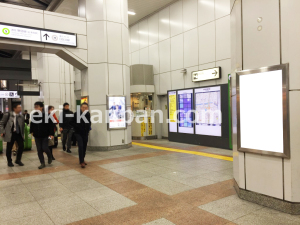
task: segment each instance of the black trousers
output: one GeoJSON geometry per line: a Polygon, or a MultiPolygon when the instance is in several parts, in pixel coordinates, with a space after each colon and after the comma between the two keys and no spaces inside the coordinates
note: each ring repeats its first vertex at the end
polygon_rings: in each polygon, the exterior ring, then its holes
{"type": "Polygon", "coordinates": [[[45,152],[48,158],[52,158],[52,156],[49,149],[48,144],[48,138],[35,138],[36,145],[37,149],[37,153],[41,164],[45,164],[44,154],[43,153],[45,152]]]}
{"type": "Polygon", "coordinates": [[[82,163],[84,162],[84,160],[86,153],[87,146],[88,140],[88,134],[83,134],[85,135],[79,134],[75,134],[78,144],[78,150],[79,158],[79,162],[82,163]]]}
{"type": "Polygon", "coordinates": [[[12,156],[11,158],[12,153],[12,149],[15,142],[17,142],[18,146],[17,156],[16,161],[21,161],[22,156],[24,148],[24,142],[23,138],[21,134],[18,134],[15,132],[12,133],[11,141],[9,142],[7,142],[7,147],[6,152],[7,160],[8,162],[12,162],[12,156]]]}
{"type": "Polygon", "coordinates": [[[74,132],[74,130],[72,129],[63,129],[62,134],[63,132],[63,138],[62,143],[64,147],[67,143],[67,149],[71,149],[72,137],[72,136],[74,132]]]}

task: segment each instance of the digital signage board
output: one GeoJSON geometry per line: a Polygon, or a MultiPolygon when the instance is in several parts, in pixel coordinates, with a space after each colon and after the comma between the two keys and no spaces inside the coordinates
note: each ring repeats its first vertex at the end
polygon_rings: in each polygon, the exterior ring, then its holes
{"type": "Polygon", "coordinates": [[[194,122],[193,124],[194,119],[194,115],[192,111],[193,109],[193,89],[188,89],[184,90],[178,90],[177,92],[178,112],[178,132],[181,133],[186,133],[193,134],[194,132],[194,122]]]}
{"type": "Polygon", "coordinates": [[[289,130],[288,109],[289,109],[288,100],[289,95],[288,80],[288,64],[284,64],[276,66],[266,67],[258,69],[238,72],[237,75],[237,91],[238,141],[238,151],[247,152],[269,155],[290,158],[289,130]]]}
{"type": "Polygon", "coordinates": [[[108,130],[117,129],[126,129],[127,126],[126,121],[126,97],[124,96],[107,96],[107,100],[108,118],[108,130]]]}
{"type": "Polygon", "coordinates": [[[195,94],[195,133],[199,135],[204,135],[215,136],[222,137],[222,124],[221,101],[221,86],[214,86],[212,87],[198,88],[194,90],[195,94]]]}

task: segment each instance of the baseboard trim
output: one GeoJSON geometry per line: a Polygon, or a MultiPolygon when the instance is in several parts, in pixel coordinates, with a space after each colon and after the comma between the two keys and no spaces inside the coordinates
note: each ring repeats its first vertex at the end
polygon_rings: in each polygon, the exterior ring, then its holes
{"type": "Polygon", "coordinates": [[[150,136],[143,136],[145,137],[132,136],[132,140],[150,140],[157,139],[157,135],[154,135],[150,136]]]}
{"type": "Polygon", "coordinates": [[[291,202],[265,195],[247,190],[240,188],[236,182],[235,180],[234,185],[234,187],[239,197],[240,198],[247,201],[270,208],[275,210],[294,215],[300,215],[300,203],[296,202],[291,202]]]}
{"type": "Polygon", "coordinates": [[[107,151],[118,150],[127,149],[131,147],[132,147],[132,143],[127,144],[115,146],[87,146],[87,150],[90,151],[107,151]]]}

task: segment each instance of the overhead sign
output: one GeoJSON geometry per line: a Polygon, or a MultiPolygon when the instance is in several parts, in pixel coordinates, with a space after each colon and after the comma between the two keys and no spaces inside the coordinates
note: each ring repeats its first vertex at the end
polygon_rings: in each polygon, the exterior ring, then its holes
{"type": "Polygon", "coordinates": [[[192,80],[193,82],[197,82],[201,81],[217,79],[221,78],[221,67],[214,67],[216,68],[209,69],[193,72],[192,73],[192,80]]]}
{"type": "Polygon", "coordinates": [[[56,31],[51,31],[37,28],[33,28],[13,25],[5,24],[0,23],[0,37],[6,38],[23,40],[55,44],[60,45],[64,45],[68,46],[77,47],[77,35],[73,33],[68,33],[56,31]]]}
{"type": "Polygon", "coordinates": [[[76,35],[74,34],[70,34],[57,32],[45,31],[42,30],[41,33],[42,42],[47,43],[59,44],[62,45],[74,46],[78,45],[76,43],[76,35]]]}
{"type": "Polygon", "coordinates": [[[0,98],[20,98],[20,96],[19,96],[17,91],[0,91],[0,98]]]}

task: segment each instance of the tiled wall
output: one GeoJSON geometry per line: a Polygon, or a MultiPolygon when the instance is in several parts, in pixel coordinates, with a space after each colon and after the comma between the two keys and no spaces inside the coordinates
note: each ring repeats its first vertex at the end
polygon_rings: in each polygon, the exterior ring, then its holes
{"type": "Polygon", "coordinates": [[[149,64],[154,66],[155,82],[156,94],[161,95],[166,94],[167,90],[211,85],[227,83],[227,76],[230,72],[231,66],[230,37],[230,0],[180,0],[163,9],[150,17],[145,19],[134,25],[130,29],[130,55],[131,65],[138,64],[149,64]],[[218,80],[195,83],[191,82],[191,72],[203,69],[211,68],[217,66],[222,66],[222,78],[218,80]],[[187,68],[187,74],[179,73],[182,68],[187,68]]]}

